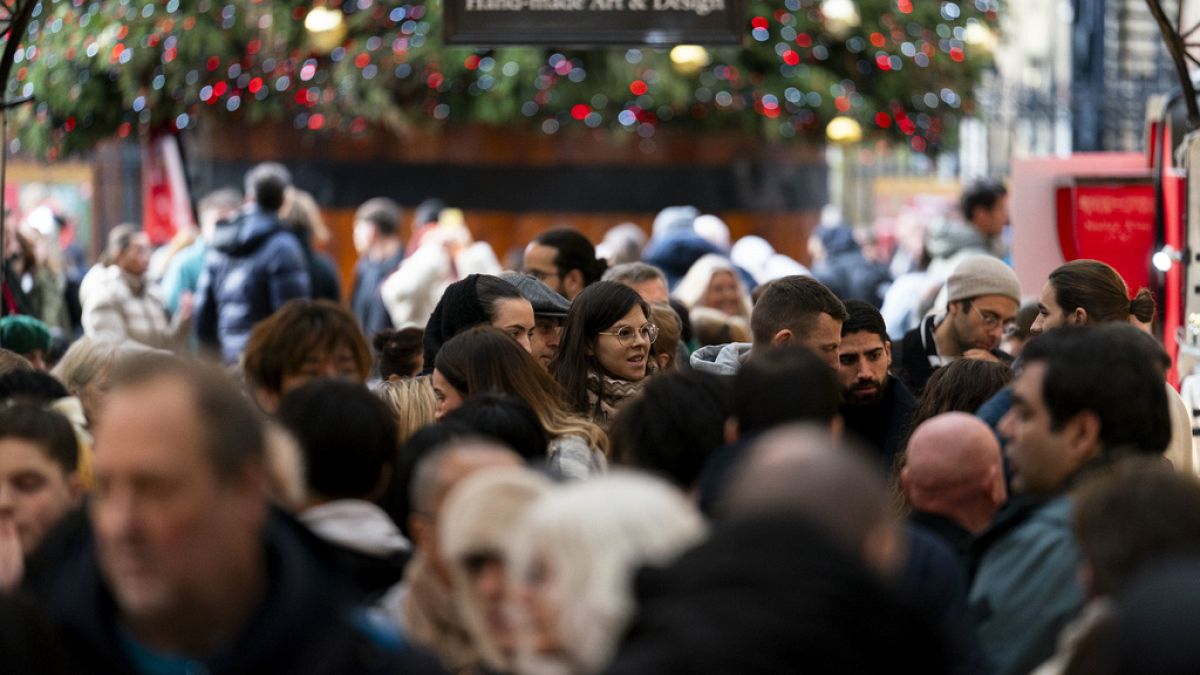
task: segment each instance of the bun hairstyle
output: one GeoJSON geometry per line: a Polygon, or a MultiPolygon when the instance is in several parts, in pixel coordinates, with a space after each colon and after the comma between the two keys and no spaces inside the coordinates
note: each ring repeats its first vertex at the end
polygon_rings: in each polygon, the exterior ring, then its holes
{"type": "Polygon", "coordinates": [[[1111,266],[1096,260],[1083,259],[1068,262],[1050,273],[1048,281],[1054,289],[1057,303],[1066,314],[1082,307],[1086,312],[1089,323],[1102,323],[1118,321],[1128,322],[1131,315],[1140,322],[1147,323],[1153,319],[1156,311],[1156,303],[1151,292],[1145,288],[1140,289],[1132,300],[1129,299],[1128,289],[1123,279],[1111,266]]]}
{"type": "Polygon", "coordinates": [[[1156,310],[1156,304],[1152,292],[1146,288],[1141,288],[1129,304],[1129,313],[1142,323],[1148,323],[1154,318],[1156,310]]]}

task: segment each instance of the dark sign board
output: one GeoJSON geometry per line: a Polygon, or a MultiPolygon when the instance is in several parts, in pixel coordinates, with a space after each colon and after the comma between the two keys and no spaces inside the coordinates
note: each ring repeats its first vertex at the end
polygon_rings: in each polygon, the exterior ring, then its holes
{"type": "Polygon", "coordinates": [[[445,43],[460,45],[543,45],[566,46],[647,45],[667,47],[679,44],[740,44],[745,29],[742,0],[444,0],[445,43]]]}

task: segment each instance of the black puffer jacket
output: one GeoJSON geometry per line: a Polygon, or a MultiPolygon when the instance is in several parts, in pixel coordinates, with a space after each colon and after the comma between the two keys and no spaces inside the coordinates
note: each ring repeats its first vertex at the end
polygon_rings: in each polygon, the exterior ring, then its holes
{"type": "Polygon", "coordinates": [[[247,210],[234,221],[218,228],[197,290],[196,325],[197,335],[202,345],[219,349],[224,361],[234,363],[238,361],[255,324],[273,313],[290,299],[311,297],[311,283],[303,248],[295,235],[284,228],[275,214],[256,210],[247,210]]]}

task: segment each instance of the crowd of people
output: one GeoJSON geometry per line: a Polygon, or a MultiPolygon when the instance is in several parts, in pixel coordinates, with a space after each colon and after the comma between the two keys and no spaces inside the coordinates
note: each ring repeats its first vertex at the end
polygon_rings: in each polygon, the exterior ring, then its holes
{"type": "Polygon", "coordinates": [[[964,243],[898,276],[867,261],[848,227],[820,233],[829,256],[810,271],[753,236],[732,243],[725,224],[688,206],[664,209],[650,233],[616,227],[598,248],[573,228],[550,229],[528,243],[517,269],[504,271],[487,242],[475,241],[460,211],[432,201],[416,209],[406,242],[400,205],[373,198],[355,214],[354,243],[361,256],[347,304],[312,239],[323,236],[318,214],[279,164],[265,164],[247,173],[244,196],[224,188],[198,202],[199,230],[176,241],[158,265],[145,234],[125,225],[112,230],[104,258],[75,285],[83,335],[71,341],[70,320],[49,325],[19,273],[6,282],[0,348],[0,671],[18,673],[746,673],[769,672],[1075,673],[1196,672],[1200,659],[1185,623],[1200,610],[1200,466],[1194,453],[1191,412],[1165,378],[1171,361],[1151,332],[1155,300],[1145,288],[1132,295],[1115,269],[1095,259],[1066,262],[1025,309],[1017,278],[1002,257],[1008,198],[990,182],[969,188],[952,238],[964,243]]]}

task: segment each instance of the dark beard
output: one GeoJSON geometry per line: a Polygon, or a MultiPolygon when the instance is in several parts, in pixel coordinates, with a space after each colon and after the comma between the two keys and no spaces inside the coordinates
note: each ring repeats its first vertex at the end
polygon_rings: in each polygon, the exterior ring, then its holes
{"type": "Polygon", "coordinates": [[[866,407],[875,406],[881,403],[886,392],[886,381],[881,385],[876,385],[876,392],[867,398],[855,397],[856,388],[852,389],[844,394],[844,403],[849,406],[856,407],[866,407]]]}

